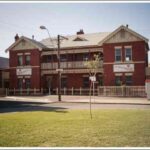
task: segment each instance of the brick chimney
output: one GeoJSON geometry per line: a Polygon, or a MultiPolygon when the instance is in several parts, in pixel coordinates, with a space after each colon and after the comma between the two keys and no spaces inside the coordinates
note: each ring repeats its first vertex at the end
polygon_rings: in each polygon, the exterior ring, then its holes
{"type": "Polygon", "coordinates": [[[17,40],[19,40],[19,37],[17,33],[14,38],[16,43],[17,40]]]}
{"type": "Polygon", "coordinates": [[[79,29],[81,30],[76,33],[77,35],[84,34],[84,33],[83,29],[79,29]]]}

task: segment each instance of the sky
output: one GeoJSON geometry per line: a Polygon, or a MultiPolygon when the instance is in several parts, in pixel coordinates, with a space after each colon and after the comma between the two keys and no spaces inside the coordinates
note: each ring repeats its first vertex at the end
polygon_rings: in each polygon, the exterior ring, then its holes
{"type": "Polygon", "coordinates": [[[14,41],[14,37],[17,32],[20,36],[24,35],[30,38],[34,35],[35,39],[39,41],[43,39],[49,37],[46,31],[40,29],[39,26],[42,25],[46,26],[49,30],[51,36],[55,36],[58,34],[65,35],[69,35],[74,34],[81,29],[83,29],[85,33],[104,32],[111,32],[117,28],[121,25],[125,25],[128,24],[130,28],[146,37],[146,38],[150,39],[150,3],[71,3],[66,3],[0,3],[0,56],[4,57],[8,57],[10,55],[7,53],[5,53],[5,49],[7,49],[14,41]]]}

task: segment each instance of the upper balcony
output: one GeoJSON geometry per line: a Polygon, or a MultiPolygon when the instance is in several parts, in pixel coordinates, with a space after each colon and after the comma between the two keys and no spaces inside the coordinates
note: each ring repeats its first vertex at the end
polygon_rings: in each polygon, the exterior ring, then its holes
{"type": "MultiPolygon", "coordinates": [[[[61,62],[60,64],[60,68],[65,69],[84,69],[87,67],[84,66],[84,62],[86,61],[73,61],[69,62],[61,62]]],[[[55,71],[58,67],[58,63],[56,62],[54,63],[42,63],[41,65],[41,69],[51,69],[51,70],[55,69],[55,71]]],[[[103,61],[100,62],[101,65],[100,65],[102,69],[103,65],[103,61]]]]}

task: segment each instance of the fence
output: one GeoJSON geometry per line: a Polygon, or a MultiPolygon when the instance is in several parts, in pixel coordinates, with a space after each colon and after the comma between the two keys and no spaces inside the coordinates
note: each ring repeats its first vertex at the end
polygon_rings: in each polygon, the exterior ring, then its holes
{"type": "Polygon", "coordinates": [[[98,96],[115,96],[130,97],[146,97],[145,86],[104,86],[102,87],[98,87],[98,96]]]}
{"type": "MultiPolygon", "coordinates": [[[[92,88],[91,92],[91,95],[100,96],[110,96],[133,97],[146,97],[145,86],[101,86],[99,87],[94,89],[94,93],[92,88]]],[[[54,95],[58,94],[58,88],[52,90],[50,89],[6,89],[6,95],[44,95],[42,94],[54,95]]],[[[62,88],[61,90],[61,94],[64,95],[88,95],[90,94],[90,90],[89,88],[83,89],[85,88],[78,88],[80,89],[72,88],[68,89],[66,88],[62,88]]],[[[3,91],[4,93],[4,90],[3,91]]]]}

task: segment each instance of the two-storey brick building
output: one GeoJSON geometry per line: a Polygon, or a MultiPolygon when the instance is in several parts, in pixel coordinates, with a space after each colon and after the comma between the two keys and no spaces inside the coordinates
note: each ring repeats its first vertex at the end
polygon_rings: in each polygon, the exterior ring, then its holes
{"type": "MultiPolygon", "coordinates": [[[[62,87],[71,88],[89,88],[89,76],[88,69],[84,65],[84,61],[93,59],[94,54],[98,54],[101,58],[101,66],[98,70],[97,77],[96,75],[97,80],[96,85],[112,86],[125,84],[126,85],[133,85],[140,86],[145,84],[146,75],[145,74],[145,68],[147,67],[148,63],[147,53],[149,48],[148,43],[148,39],[128,28],[128,26],[121,26],[112,32],[101,32],[97,33],[85,34],[82,29],[75,35],[67,36],[68,39],[63,39],[61,42],[60,58],[62,71],[61,75],[62,87]]],[[[10,88],[15,89],[21,88],[26,89],[28,88],[33,89],[35,88],[40,90],[42,88],[44,89],[49,88],[54,89],[58,87],[58,83],[57,60],[57,39],[55,38],[50,39],[48,38],[43,40],[39,42],[33,39],[30,39],[24,36],[20,37],[16,34],[15,41],[6,51],[10,52],[9,53],[10,59],[10,88]]]]}

